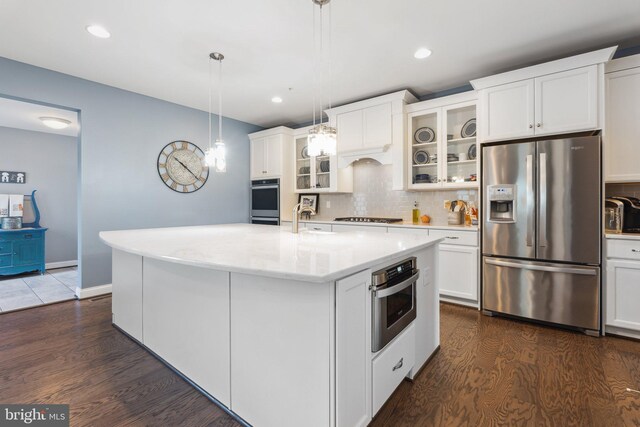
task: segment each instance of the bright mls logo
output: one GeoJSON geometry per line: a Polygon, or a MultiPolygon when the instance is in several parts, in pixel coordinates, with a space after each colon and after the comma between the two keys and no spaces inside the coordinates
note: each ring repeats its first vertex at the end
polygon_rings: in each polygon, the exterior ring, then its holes
{"type": "Polygon", "coordinates": [[[69,405],[45,405],[41,404],[35,405],[0,404],[0,427],[24,426],[26,425],[44,427],[69,427],[69,405]]]}

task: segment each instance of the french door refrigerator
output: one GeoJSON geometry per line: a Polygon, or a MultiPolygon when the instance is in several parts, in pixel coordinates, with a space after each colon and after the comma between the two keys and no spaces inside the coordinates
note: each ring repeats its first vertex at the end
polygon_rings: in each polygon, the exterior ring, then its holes
{"type": "Polygon", "coordinates": [[[579,328],[592,335],[599,335],[601,326],[600,300],[601,224],[601,143],[599,135],[592,135],[484,146],[482,154],[483,226],[482,230],[483,282],[482,308],[485,314],[499,313],[579,328]]]}

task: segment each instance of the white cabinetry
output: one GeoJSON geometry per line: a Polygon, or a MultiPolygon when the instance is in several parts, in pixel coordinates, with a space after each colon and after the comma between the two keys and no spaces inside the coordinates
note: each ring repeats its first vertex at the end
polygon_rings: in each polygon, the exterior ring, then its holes
{"type": "Polygon", "coordinates": [[[112,321],[115,325],[134,338],[141,342],[143,341],[142,304],[143,288],[142,279],[143,257],[114,249],[112,253],[112,321]]]}
{"type": "Polygon", "coordinates": [[[464,93],[422,102],[407,106],[408,136],[407,161],[408,165],[406,177],[408,188],[414,190],[426,190],[448,188],[472,188],[478,186],[477,178],[479,162],[472,149],[476,144],[476,92],[464,93]]]}
{"type": "Polygon", "coordinates": [[[295,193],[348,193],[353,191],[353,168],[350,166],[343,168],[338,168],[338,155],[326,156],[308,156],[308,132],[311,126],[294,130],[293,159],[294,169],[293,173],[295,193]]]}
{"type": "Polygon", "coordinates": [[[599,128],[598,115],[598,65],[585,67],[488,88],[480,91],[481,108],[483,112],[482,116],[483,141],[489,141],[594,129],[599,128]]]}
{"type": "Polygon", "coordinates": [[[480,92],[481,112],[480,116],[483,139],[487,140],[515,138],[534,135],[534,83],[531,79],[488,88],[480,92]]]}
{"type": "Polygon", "coordinates": [[[150,349],[226,406],[230,408],[230,350],[229,339],[230,317],[229,273],[209,269],[170,263],[145,257],[143,281],[144,298],[143,305],[144,345],[150,349]]]}
{"type": "Polygon", "coordinates": [[[406,90],[330,109],[325,111],[332,126],[337,127],[337,140],[338,164],[340,168],[346,167],[355,161],[365,158],[372,158],[383,164],[393,164],[393,190],[402,190],[406,188],[405,179],[406,162],[405,157],[405,105],[418,100],[406,90]]]}
{"type": "Polygon", "coordinates": [[[602,127],[602,84],[604,72],[604,63],[610,60],[615,51],[615,47],[605,49],[480,79],[471,82],[475,89],[479,91],[480,136],[482,141],[493,141],[541,135],[547,135],[597,129],[602,127]]]}
{"type": "Polygon", "coordinates": [[[606,113],[604,138],[605,182],[640,182],[640,128],[639,124],[640,110],[640,54],[611,61],[607,66],[607,74],[605,74],[606,113]]]}
{"type": "Polygon", "coordinates": [[[479,273],[478,262],[479,258],[478,237],[478,231],[465,231],[438,229],[430,231],[430,236],[444,238],[439,247],[439,288],[441,300],[478,307],[479,297],[479,273]]]}
{"type": "Polygon", "coordinates": [[[273,129],[257,132],[249,135],[250,141],[251,156],[250,167],[251,179],[272,178],[278,178],[284,175],[287,169],[287,165],[291,163],[289,154],[291,149],[292,141],[292,133],[291,129],[284,127],[279,127],[273,129]]]}
{"type": "Polygon", "coordinates": [[[605,295],[606,301],[605,328],[607,332],[640,338],[640,309],[638,303],[640,299],[640,239],[609,239],[607,241],[607,250],[605,295]]]}
{"type": "Polygon", "coordinates": [[[365,427],[371,419],[371,293],[369,289],[371,282],[371,270],[367,270],[336,282],[336,399],[337,427],[365,427]]]}

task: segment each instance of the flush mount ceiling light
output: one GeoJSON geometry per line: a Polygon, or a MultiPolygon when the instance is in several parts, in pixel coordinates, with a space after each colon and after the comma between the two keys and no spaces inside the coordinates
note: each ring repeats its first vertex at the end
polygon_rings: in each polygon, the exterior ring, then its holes
{"type": "Polygon", "coordinates": [[[86,27],[87,31],[94,36],[100,38],[109,38],[111,35],[109,31],[108,31],[103,27],[99,25],[90,25],[86,27]]]}
{"type": "Polygon", "coordinates": [[[205,153],[205,161],[208,166],[215,167],[215,172],[226,172],[226,148],[222,138],[222,62],[224,55],[218,52],[214,52],[209,54],[209,75],[210,79],[209,92],[209,113],[208,117],[209,121],[209,146],[205,153]],[[218,100],[219,105],[218,112],[218,137],[212,147],[212,133],[211,122],[212,108],[211,104],[212,96],[212,61],[219,61],[218,100]]]}
{"type": "Polygon", "coordinates": [[[414,57],[417,59],[424,59],[428,57],[432,54],[432,51],[426,48],[420,48],[414,53],[414,57]]]}
{"type": "Polygon", "coordinates": [[[43,124],[50,128],[58,130],[67,128],[71,123],[71,121],[65,119],[53,117],[42,117],[38,118],[43,122],[43,124]]]}
{"type": "Polygon", "coordinates": [[[271,99],[271,101],[274,103],[282,103],[283,101],[284,100],[280,97],[276,96],[271,99]]]}
{"type": "MultiPolygon", "coordinates": [[[[308,153],[310,156],[331,155],[336,155],[337,137],[337,132],[336,128],[323,123],[323,64],[323,6],[329,4],[331,0],[312,0],[312,3],[319,6],[319,31],[316,31],[316,19],[315,6],[313,16],[314,48],[314,52],[317,62],[314,68],[315,71],[314,76],[317,89],[315,92],[313,106],[313,127],[309,130],[308,137],[308,153]],[[319,123],[316,124],[316,98],[319,102],[319,123]]],[[[331,43],[331,15],[329,11],[329,31],[328,35],[329,43],[331,43]]],[[[331,107],[331,101],[329,100],[329,110],[331,107]]],[[[328,69],[330,73],[331,68],[329,63],[328,69]]]]}

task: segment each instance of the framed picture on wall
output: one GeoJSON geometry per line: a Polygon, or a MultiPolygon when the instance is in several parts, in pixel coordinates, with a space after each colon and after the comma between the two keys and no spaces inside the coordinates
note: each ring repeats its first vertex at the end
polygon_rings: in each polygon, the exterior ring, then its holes
{"type": "Polygon", "coordinates": [[[304,206],[308,206],[312,208],[315,212],[315,213],[311,215],[315,215],[318,211],[318,208],[319,194],[315,193],[317,194],[299,194],[299,198],[298,202],[300,203],[304,206]]]}

